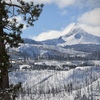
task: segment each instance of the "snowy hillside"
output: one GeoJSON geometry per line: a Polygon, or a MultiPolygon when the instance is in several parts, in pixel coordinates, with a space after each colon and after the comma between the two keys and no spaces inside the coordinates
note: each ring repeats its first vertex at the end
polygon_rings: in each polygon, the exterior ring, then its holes
{"type": "Polygon", "coordinates": [[[65,35],[58,38],[44,41],[42,41],[42,43],[52,45],[64,46],[68,45],[83,44],[100,44],[100,37],[96,36],[93,35],[86,32],[81,28],[79,24],[74,24],[74,25],[68,34],[65,35]]]}
{"type": "MultiPolygon", "coordinates": [[[[29,100],[34,100],[32,99],[41,100],[48,100],[49,97],[49,100],[88,100],[88,99],[79,99],[84,97],[82,96],[84,95],[88,98],[91,98],[91,94],[93,96],[93,100],[97,100],[97,96],[99,99],[100,95],[100,68],[98,67],[93,67],[89,66],[87,67],[78,67],[74,69],[72,69],[68,71],[62,71],[50,70],[32,71],[27,71],[11,72],[9,73],[10,79],[10,83],[17,84],[15,83],[22,82],[23,91],[27,91],[25,92],[23,92],[18,95],[18,100],[24,100],[22,99],[29,100]],[[90,91],[92,91],[91,88],[93,89],[93,92],[90,91]],[[79,94],[79,98],[78,96],[79,94]]],[[[92,99],[89,99],[90,100],[92,99]]]]}
{"type": "Polygon", "coordinates": [[[100,44],[77,44],[75,45],[66,45],[64,48],[68,49],[66,48],[72,49],[72,48],[77,51],[91,52],[99,52],[100,50],[100,44]]]}
{"type": "Polygon", "coordinates": [[[22,59],[22,57],[26,59],[30,58],[31,59],[42,59],[40,58],[45,59],[56,59],[61,60],[59,59],[64,60],[65,57],[65,60],[68,56],[69,55],[74,57],[77,56],[85,57],[87,54],[87,53],[75,51],[76,50],[62,48],[62,47],[50,45],[41,45],[27,44],[21,44],[18,48],[14,48],[10,49],[11,52],[15,52],[20,53],[19,57],[21,57],[22,59]]]}

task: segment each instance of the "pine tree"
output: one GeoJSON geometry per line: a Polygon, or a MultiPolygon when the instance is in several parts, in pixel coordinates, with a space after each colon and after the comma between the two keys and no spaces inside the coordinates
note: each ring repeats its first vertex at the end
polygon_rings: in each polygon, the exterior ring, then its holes
{"type": "Polygon", "coordinates": [[[12,47],[18,47],[20,42],[21,43],[24,41],[21,38],[22,30],[24,26],[24,24],[23,23],[19,23],[17,20],[17,16],[21,16],[26,25],[26,27],[33,26],[34,26],[34,22],[37,20],[41,13],[43,8],[43,4],[36,4],[35,6],[34,2],[29,2],[31,3],[26,2],[23,0],[16,0],[17,2],[17,4],[13,3],[14,0],[0,0],[0,94],[1,92],[0,96],[1,98],[1,94],[3,96],[2,100],[9,100],[9,95],[8,97],[7,89],[9,88],[9,84],[8,69],[11,65],[9,59],[10,58],[8,54],[7,53],[7,46],[12,47]]]}

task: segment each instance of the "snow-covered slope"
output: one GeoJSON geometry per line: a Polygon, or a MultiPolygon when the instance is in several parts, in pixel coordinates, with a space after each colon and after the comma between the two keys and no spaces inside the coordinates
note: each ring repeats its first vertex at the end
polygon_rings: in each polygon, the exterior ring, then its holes
{"type": "Polygon", "coordinates": [[[85,95],[89,98],[91,98],[91,96],[92,94],[94,99],[90,99],[92,100],[97,100],[96,96],[97,97],[100,98],[100,67],[90,66],[86,66],[88,67],[77,67],[76,69],[72,69],[68,71],[56,71],[44,70],[36,71],[38,70],[28,71],[11,72],[9,73],[10,79],[10,85],[11,83],[15,84],[19,82],[22,82],[23,91],[27,91],[21,93],[31,94],[29,95],[19,94],[18,97],[19,97],[18,100],[35,100],[32,98],[35,98],[37,100],[48,100],[48,96],[49,98],[49,100],[90,100],[88,99],[79,99],[85,95]],[[80,95],[79,96],[79,97],[76,96],[80,95]],[[71,88],[72,85],[72,90],[71,88]],[[92,91],[91,89],[92,87],[92,91]]]}
{"type": "Polygon", "coordinates": [[[11,49],[10,51],[13,51],[18,52],[22,54],[22,57],[25,57],[33,59],[39,58],[50,59],[48,58],[53,59],[62,59],[62,60],[67,57],[69,56],[67,55],[80,56],[82,57],[86,55],[86,53],[82,52],[74,51],[76,50],[66,49],[58,46],[46,45],[41,45],[27,44],[21,44],[20,47],[11,49]]]}
{"type": "Polygon", "coordinates": [[[60,38],[51,39],[43,41],[42,42],[43,44],[50,45],[55,45],[55,46],[60,43],[65,43],[65,40],[62,39],[62,37],[58,37],[60,38]]]}
{"type": "Polygon", "coordinates": [[[90,34],[86,32],[81,28],[79,24],[75,23],[74,25],[68,34],[65,35],[55,39],[43,41],[43,43],[53,45],[65,46],[68,45],[83,44],[100,44],[100,37],[90,34]]]}

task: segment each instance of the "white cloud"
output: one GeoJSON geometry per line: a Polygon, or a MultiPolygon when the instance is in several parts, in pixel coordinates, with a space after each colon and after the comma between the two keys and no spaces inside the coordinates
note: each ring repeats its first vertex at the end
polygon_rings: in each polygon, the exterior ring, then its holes
{"type": "Polygon", "coordinates": [[[100,8],[95,8],[94,10],[84,13],[83,15],[78,18],[78,20],[81,24],[82,23],[95,26],[96,24],[97,26],[100,25],[100,8]]]}
{"type": "Polygon", "coordinates": [[[74,23],[71,23],[71,24],[62,29],[58,31],[56,30],[52,30],[45,32],[41,33],[37,36],[35,36],[32,38],[38,41],[41,41],[49,39],[57,38],[64,35],[68,33],[72,27],[74,23]]]}
{"type": "Polygon", "coordinates": [[[50,39],[52,39],[59,36],[60,32],[55,30],[51,30],[51,31],[41,33],[36,37],[34,37],[35,40],[40,41],[50,39]]]}
{"type": "Polygon", "coordinates": [[[100,36],[100,8],[96,8],[92,10],[85,13],[78,18],[78,21],[83,29],[89,33],[94,34],[92,35],[100,36]]]}
{"type": "Polygon", "coordinates": [[[100,26],[94,26],[85,24],[81,24],[79,25],[83,28],[82,29],[91,34],[98,36],[100,36],[100,26]]]}
{"type": "MultiPolygon", "coordinates": [[[[56,4],[58,7],[63,8],[71,5],[75,5],[74,4],[76,0],[32,0],[36,3],[40,3],[47,4],[56,4]]],[[[28,0],[26,0],[26,1],[27,1],[28,0]]],[[[31,0],[29,0],[29,1],[30,1],[31,0]]]]}
{"type": "Polygon", "coordinates": [[[76,0],[54,0],[54,3],[58,5],[60,8],[65,8],[63,7],[69,6],[74,4],[76,0]]]}

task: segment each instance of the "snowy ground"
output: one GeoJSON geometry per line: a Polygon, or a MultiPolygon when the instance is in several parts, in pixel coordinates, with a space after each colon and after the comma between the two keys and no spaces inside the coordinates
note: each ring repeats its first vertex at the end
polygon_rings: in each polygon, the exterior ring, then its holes
{"type": "Polygon", "coordinates": [[[100,98],[100,67],[88,66],[86,67],[78,67],[74,69],[72,69],[68,71],[64,71],[48,70],[42,70],[38,71],[36,70],[28,71],[30,70],[24,71],[26,70],[21,71],[11,72],[9,73],[10,79],[10,84],[17,84],[18,82],[22,82],[22,86],[24,90],[25,91],[29,91],[27,92],[29,93],[25,92],[27,94],[19,94],[19,97],[15,100],[82,100],[79,98],[84,96],[84,95],[91,99],[91,97],[95,98],[92,100],[97,100],[97,98],[100,98]],[[80,97],[77,95],[80,94],[80,97]]]}

